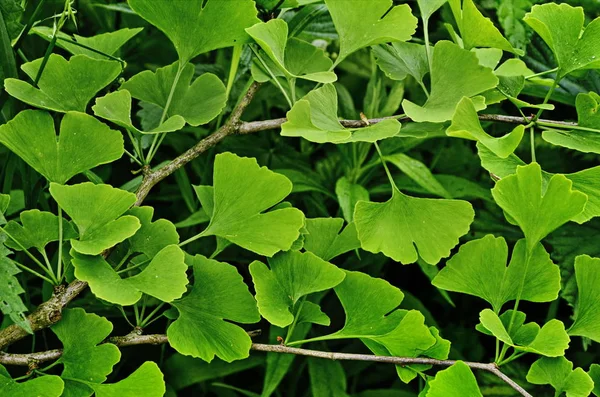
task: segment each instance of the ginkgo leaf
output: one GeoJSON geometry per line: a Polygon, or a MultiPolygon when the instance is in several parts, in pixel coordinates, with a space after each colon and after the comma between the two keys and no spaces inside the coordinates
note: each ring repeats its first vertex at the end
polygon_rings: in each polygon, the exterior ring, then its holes
{"type": "Polygon", "coordinates": [[[169,245],[156,254],[146,268],[136,275],[123,279],[105,259],[100,256],[87,256],[72,252],[72,262],[75,269],[75,275],[79,280],[86,281],[95,295],[103,300],[124,306],[136,303],[141,297],[143,292],[165,302],[170,302],[181,297],[185,293],[188,282],[186,272],[188,268],[184,261],[185,257],[184,252],[176,245],[169,245]]]}
{"type": "Polygon", "coordinates": [[[429,72],[426,49],[424,45],[402,42],[397,42],[390,45],[385,44],[372,47],[377,64],[386,76],[394,80],[403,80],[409,75],[416,79],[422,85],[424,84],[423,80],[425,75],[429,72]]]}
{"type": "MultiPolygon", "coordinates": [[[[600,133],[596,131],[576,130],[567,130],[551,129],[542,131],[542,138],[546,141],[555,145],[577,150],[581,152],[600,154],[600,133]]],[[[577,95],[576,102],[576,108],[578,116],[578,126],[593,129],[600,129],[600,117],[597,112],[600,106],[600,96],[594,92],[588,93],[581,93],[577,95]]]]}
{"type": "Polygon", "coordinates": [[[471,49],[475,47],[487,47],[496,48],[520,55],[525,53],[521,50],[515,49],[510,43],[494,25],[492,21],[488,18],[484,17],[478,9],[473,0],[462,0],[462,8],[461,5],[461,0],[449,0],[450,5],[465,47],[467,49],[471,49]]]}
{"type": "Polygon", "coordinates": [[[450,194],[442,185],[431,172],[427,166],[421,162],[402,153],[395,153],[395,154],[383,156],[383,160],[392,164],[399,168],[404,174],[410,178],[427,191],[432,194],[445,198],[453,198],[450,194]]]}
{"type": "Polygon", "coordinates": [[[303,248],[307,251],[311,252],[326,261],[328,261],[342,254],[355,249],[360,248],[360,242],[357,237],[356,227],[353,223],[348,225],[342,230],[343,223],[343,219],[337,218],[313,218],[311,219],[306,219],[306,227],[308,234],[304,235],[304,244],[303,248]]]}
{"type": "Polygon", "coordinates": [[[600,396],[600,364],[592,364],[589,369],[588,374],[593,381],[594,383],[594,387],[593,391],[592,391],[595,396],[600,396]]]}
{"type": "Polygon", "coordinates": [[[369,192],[366,188],[359,184],[351,181],[345,177],[341,177],[336,183],[335,192],[342,212],[347,222],[353,222],[354,209],[357,202],[361,200],[365,200],[368,201],[370,197],[369,192]]]}
{"type": "Polygon", "coordinates": [[[302,253],[295,251],[289,251],[276,255],[268,260],[269,267],[258,261],[254,261],[249,268],[256,290],[256,298],[260,314],[272,324],[282,328],[291,324],[296,316],[302,311],[304,302],[299,302],[300,298],[313,293],[326,290],[334,287],[343,281],[345,274],[342,270],[309,252],[302,253]]]}
{"type": "MultiPolygon", "coordinates": [[[[587,195],[588,199],[583,212],[570,219],[581,224],[586,222],[595,217],[600,216],[600,166],[597,166],[577,172],[563,175],[572,182],[572,188],[587,195]]],[[[503,178],[516,173],[517,167],[526,165],[523,161],[513,154],[505,159],[501,159],[486,148],[477,143],[479,156],[484,168],[498,177],[503,178]]],[[[553,174],[542,170],[542,185],[546,187],[553,174]]]]}
{"type": "Polygon", "coordinates": [[[179,243],[179,237],[175,225],[171,222],[165,219],[159,219],[153,222],[152,221],[154,210],[152,207],[145,206],[143,207],[135,207],[127,211],[126,215],[132,215],[136,217],[140,220],[141,226],[139,230],[131,237],[128,240],[130,244],[129,250],[133,252],[145,254],[148,258],[152,258],[167,246],[179,243]]]}
{"type": "Polygon", "coordinates": [[[0,365],[0,394],[4,396],[19,397],[29,397],[33,396],[52,397],[59,397],[63,395],[64,383],[60,377],[55,375],[47,375],[38,377],[24,382],[18,383],[12,379],[10,375],[4,366],[0,365]]]}
{"type": "Polygon", "coordinates": [[[452,125],[445,131],[448,136],[461,138],[478,141],[487,148],[501,158],[505,158],[514,152],[521,142],[525,129],[523,125],[518,125],[509,133],[502,137],[498,138],[493,137],[486,133],[481,126],[473,101],[469,97],[465,97],[459,102],[452,120],[452,125]]]}
{"type": "Polygon", "coordinates": [[[527,240],[527,247],[529,251],[547,235],[582,212],[587,202],[587,196],[581,192],[572,190],[572,182],[563,175],[554,175],[545,186],[543,185],[541,167],[536,162],[526,166],[518,166],[515,174],[501,179],[492,190],[492,194],[496,202],[504,211],[522,230],[527,240]]]}
{"type": "MultiPolygon", "coordinates": [[[[21,225],[15,221],[11,221],[5,226],[4,231],[12,237],[6,241],[5,245],[18,251],[34,247],[41,252],[48,243],[59,240],[59,218],[55,215],[49,212],[34,210],[20,212],[21,225]]],[[[63,239],[69,239],[76,238],[77,234],[71,224],[63,220],[63,239]]]]}
{"type": "Polygon", "coordinates": [[[559,320],[553,319],[548,322],[541,328],[535,323],[524,323],[525,319],[525,313],[521,312],[517,312],[511,326],[512,310],[506,312],[499,316],[490,309],[484,309],[480,314],[481,325],[483,329],[518,351],[530,352],[549,357],[558,357],[564,355],[569,346],[570,339],[566,331],[563,323],[559,320]]]}
{"type": "Polygon", "coordinates": [[[541,244],[536,244],[528,257],[526,250],[526,243],[524,239],[519,240],[514,247],[510,263],[507,268],[508,250],[506,242],[502,237],[496,238],[490,234],[480,239],[470,241],[461,246],[457,254],[450,259],[447,264],[436,276],[432,282],[435,286],[444,290],[464,293],[482,298],[491,304],[495,311],[499,312],[504,304],[519,297],[524,300],[535,302],[548,302],[556,299],[560,290],[560,268],[551,262],[549,255],[541,244]]]}
{"type": "MultiPolygon", "coordinates": [[[[37,88],[24,81],[9,78],[4,81],[5,90],[14,97],[28,104],[40,108],[60,112],[76,111],[85,112],[88,103],[99,91],[116,79],[121,72],[121,64],[115,61],[94,59],[84,55],[76,55],[67,60],[58,54],[51,54],[47,62],[41,77],[37,84],[37,88]]],[[[23,64],[21,68],[30,78],[34,80],[43,61],[43,57],[34,61],[23,64]]]]}
{"type": "Polygon", "coordinates": [[[523,19],[548,45],[553,52],[558,65],[557,79],[560,79],[571,72],[581,69],[595,69],[600,67],[600,19],[596,18],[584,28],[584,10],[580,7],[573,7],[567,4],[546,3],[541,5],[534,5],[523,19]]]}
{"type": "Polygon", "coordinates": [[[215,355],[225,361],[230,362],[248,357],[252,341],[246,332],[241,328],[228,321],[234,321],[240,323],[257,323],[260,318],[255,301],[235,267],[197,255],[193,257],[194,279],[194,285],[190,293],[180,300],[173,303],[179,313],[179,318],[172,323],[167,330],[167,335],[171,346],[181,354],[198,357],[207,362],[211,362],[215,355]]]}
{"type": "Polygon", "coordinates": [[[417,0],[418,5],[421,12],[421,17],[423,20],[427,20],[441,7],[449,0],[417,0]]]}
{"type": "Polygon", "coordinates": [[[203,53],[217,49],[242,44],[248,41],[249,38],[244,29],[259,22],[255,3],[251,0],[239,0],[235,1],[223,0],[158,1],[150,0],[130,0],[129,4],[136,13],[166,34],[173,44],[179,56],[180,61],[186,63],[196,56],[203,53]],[[227,23],[219,23],[219,21],[227,21],[227,23]]]}
{"type": "Polygon", "coordinates": [[[341,363],[337,361],[308,358],[308,371],[310,378],[310,388],[312,397],[350,397],[346,392],[347,384],[346,374],[341,363]]]}
{"type": "Polygon", "coordinates": [[[141,134],[153,134],[177,131],[181,129],[185,126],[185,120],[182,116],[176,115],[170,117],[157,127],[147,132],[140,130],[133,125],[131,118],[131,111],[132,101],[131,94],[125,89],[110,93],[103,97],[97,98],[95,104],[92,108],[96,116],[110,121],[128,130],[141,134]]]}
{"type": "Polygon", "coordinates": [[[88,383],[95,393],[95,397],[163,397],[166,391],[166,387],[163,374],[155,362],[149,361],[142,364],[139,368],[126,378],[116,383],[108,384],[88,383]]]}
{"type": "Polygon", "coordinates": [[[337,65],[350,54],[362,48],[378,44],[400,41],[408,41],[415,32],[417,25],[417,19],[412,15],[410,7],[406,4],[394,6],[392,0],[355,0],[350,2],[343,0],[325,0],[328,9],[340,38],[340,51],[335,63],[337,65]]]}
{"type": "Polygon", "coordinates": [[[33,333],[31,326],[24,313],[28,310],[19,295],[25,293],[18,280],[15,276],[21,272],[8,256],[12,252],[5,247],[4,244],[7,238],[6,234],[0,232],[0,310],[4,316],[8,316],[11,320],[29,333],[33,333]]]}
{"type": "MultiPolygon", "coordinates": [[[[180,63],[176,62],[172,64],[158,69],[154,72],[147,70],[137,74],[124,83],[121,88],[129,91],[133,98],[152,103],[163,109],[171,98],[168,113],[171,117],[157,129],[170,129],[179,124],[180,120],[172,116],[180,115],[190,125],[195,126],[206,124],[218,115],[225,106],[226,102],[226,90],[224,85],[216,75],[209,73],[203,74],[192,82],[195,71],[193,64],[188,63],[179,71],[180,63]],[[176,86],[171,95],[171,88],[179,73],[180,75],[176,86]],[[164,125],[168,123],[168,128],[164,125]]],[[[118,106],[119,119],[123,119],[125,114],[131,113],[124,106],[123,98],[114,98],[110,101],[119,99],[118,106]]],[[[107,111],[102,109],[103,114],[107,111]]]]}
{"type": "Polygon", "coordinates": [[[483,397],[478,385],[476,379],[471,370],[463,361],[458,361],[447,369],[439,371],[433,380],[429,381],[429,389],[427,393],[427,397],[483,397]]]}
{"type": "Polygon", "coordinates": [[[297,78],[324,83],[331,83],[337,80],[337,76],[331,70],[333,63],[325,54],[323,50],[318,48],[307,42],[296,38],[292,38],[288,39],[288,25],[283,19],[273,19],[265,23],[260,23],[246,29],[246,32],[256,41],[286,78],[297,78]]]}
{"type": "Polygon", "coordinates": [[[600,343],[600,291],[597,289],[600,282],[600,259],[591,257],[586,255],[581,255],[575,258],[575,273],[578,290],[578,297],[574,317],[575,321],[568,331],[570,335],[584,336],[600,343]]]}
{"type": "Polygon", "coordinates": [[[474,210],[469,202],[458,200],[432,199],[411,197],[403,194],[394,185],[392,197],[384,203],[361,201],[356,204],[354,218],[361,247],[367,251],[375,253],[380,252],[398,262],[405,264],[416,262],[419,256],[428,263],[432,265],[438,263],[440,259],[450,255],[450,250],[459,243],[459,238],[467,233],[474,218],[474,210]]]}
{"type": "Polygon", "coordinates": [[[339,122],[337,114],[338,108],[338,99],[335,87],[331,84],[325,84],[323,87],[313,90],[300,100],[296,102],[292,108],[287,114],[287,120],[281,127],[281,135],[291,137],[302,137],[312,142],[320,143],[329,142],[339,144],[353,142],[374,142],[397,135],[400,130],[401,125],[396,119],[388,119],[364,128],[346,128],[339,122]]]}
{"type": "Polygon", "coordinates": [[[529,383],[541,385],[548,384],[552,386],[556,391],[556,395],[560,395],[564,392],[567,397],[588,397],[594,388],[594,383],[588,374],[581,368],[575,368],[573,371],[573,363],[568,360],[564,357],[558,357],[554,358],[542,357],[533,363],[528,372],[526,378],[529,383]]]}
{"type": "Polygon", "coordinates": [[[96,185],[89,182],[71,186],[65,186],[54,183],[50,183],[50,193],[60,206],[71,218],[78,228],[79,236],[77,240],[72,239],[71,244],[74,250],[80,253],[88,255],[98,255],[104,250],[113,246],[134,235],[141,225],[138,219],[132,215],[120,216],[136,202],[136,195],[107,185],[96,185]]]}
{"type": "Polygon", "coordinates": [[[102,343],[112,331],[113,326],[108,320],[95,314],[87,313],[81,308],[63,310],[61,321],[53,326],[52,330],[63,343],[63,354],[58,360],[64,367],[61,377],[68,378],[65,382],[65,393],[70,396],[83,395],[88,395],[93,392],[88,386],[74,380],[81,380],[85,382],[102,383],[106,380],[107,375],[111,373],[114,365],[118,363],[121,357],[120,351],[115,345],[108,343],[102,343]]]}
{"type": "Polygon", "coordinates": [[[272,256],[279,251],[288,251],[300,235],[300,229],[304,224],[304,215],[300,210],[293,208],[282,208],[262,213],[282,201],[292,191],[292,184],[285,176],[275,173],[264,167],[259,167],[255,159],[239,157],[231,153],[221,153],[215,158],[213,179],[214,183],[214,205],[209,226],[202,234],[218,236],[244,248],[265,256],[272,256]]]}
{"type": "Polygon", "coordinates": [[[59,38],[56,41],[56,46],[64,49],[74,55],[85,55],[91,58],[98,59],[108,59],[106,55],[113,55],[127,42],[144,29],[142,28],[126,28],[104,33],[89,37],[84,37],[76,34],[71,38],[69,35],[59,31],[55,33],[53,28],[45,26],[34,26],[31,31],[50,41],[55,34],[59,38]],[[95,51],[82,47],[81,45],[94,49],[95,51]],[[73,41],[79,44],[72,43],[73,41]]]}
{"type": "Polygon", "coordinates": [[[0,142],[20,157],[28,164],[50,181],[63,184],[77,174],[103,164],[109,163],[120,158],[124,152],[124,142],[121,133],[110,128],[93,117],[83,113],[75,112],[68,112],[61,121],[60,132],[57,140],[53,119],[49,113],[43,111],[27,110],[20,113],[13,119],[0,127],[0,142]]]}
{"type": "Polygon", "coordinates": [[[434,47],[432,57],[431,84],[431,92],[428,100],[422,107],[405,99],[402,104],[404,110],[408,117],[417,122],[443,122],[451,119],[459,102],[465,97],[472,97],[475,110],[481,110],[485,108],[485,100],[480,94],[497,86],[498,80],[491,69],[480,65],[476,54],[447,41],[439,41],[434,47]]]}

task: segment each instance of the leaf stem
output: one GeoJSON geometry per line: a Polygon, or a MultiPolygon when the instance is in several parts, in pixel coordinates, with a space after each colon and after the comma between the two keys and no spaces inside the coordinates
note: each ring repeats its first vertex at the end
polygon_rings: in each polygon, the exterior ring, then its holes
{"type": "Polygon", "coordinates": [[[399,191],[398,187],[397,187],[393,178],[392,177],[391,172],[390,172],[383,155],[377,143],[378,142],[374,142],[374,145],[380,158],[382,164],[385,170],[387,176],[391,185],[392,185],[392,196],[396,195],[396,191],[399,191]]]}
{"type": "Polygon", "coordinates": [[[423,23],[424,39],[425,43],[426,53],[429,69],[430,75],[432,72],[432,58],[430,45],[428,27],[429,22],[429,18],[423,18],[423,23]]]}
{"type": "Polygon", "coordinates": [[[63,223],[62,208],[58,205],[58,231],[59,237],[58,241],[57,264],[57,276],[59,283],[62,281],[62,277],[63,261],[62,257],[63,241],[63,223]]]}
{"type": "Polygon", "coordinates": [[[25,250],[24,246],[9,233],[4,229],[0,228],[0,232],[1,231],[6,234],[9,238],[17,244],[22,251],[42,269],[45,271],[48,276],[53,279],[52,284],[56,284],[56,281],[54,280],[54,276],[48,272],[48,270],[45,265],[26,249],[25,250]]]}
{"type": "Polygon", "coordinates": [[[531,126],[530,129],[530,136],[531,156],[531,161],[533,162],[537,162],[536,159],[535,141],[534,126],[531,126]]]}
{"type": "MultiPolygon", "coordinates": [[[[552,86],[551,86],[546,95],[541,105],[543,106],[544,105],[548,103],[553,93],[557,87],[560,80],[561,79],[554,79],[552,86]]],[[[533,121],[537,121],[540,117],[544,111],[546,109],[540,108],[532,120],[533,121]]]]}
{"type": "Polygon", "coordinates": [[[54,281],[30,268],[20,263],[13,260],[12,261],[13,263],[23,270],[29,272],[34,275],[50,283],[50,284],[54,284],[54,281]]]}
{"type": "Polygon", "coordinates": [[[157,305],[155,309],[144,319],[142,321],[140,325],[140,327],[144,328],[145,327],[154,321],[152,318],[165,304],[165,302],[161,302],[161,303],[157,305]]]}
{"type": "Polygon", "coordinates": [[[530,75],[525,77],[526,81],[527,80],[537,77],[543,76],[547,74],[553,73],[558,71],[558,67],[551,69],[541,72],[530,75]]]}
{"type": "Polygon", "coordinates": [[[298,307],[294,316],[293,322],[291,324],[288,329],[284,344],[287,344],[292,336],[298,320],[300,314],[304,304],[306,300],[306,296],[303,296],[300,300],[298,307]]]}
{"type": "Polygon", "coordinates": [[[269,74],[272,80],[280,90],[288,103],[289,107],[292,108],[293,106],[292,100],[290,98],[288,94],[283,87],[279,81],[270,69],[266,64],[256,49],[251,45],[250,44],[250,48],[259,61],[263,67],[269,74]]]}

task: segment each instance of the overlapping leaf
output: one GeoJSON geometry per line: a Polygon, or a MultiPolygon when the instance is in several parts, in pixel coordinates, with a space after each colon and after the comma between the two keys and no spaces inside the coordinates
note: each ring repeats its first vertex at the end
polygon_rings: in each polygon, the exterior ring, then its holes
{"type": "Polygon", "coordinates": [[[72,252],[72,261],[75,268],[75,276],[79,279],[88,283],[93,293],[98,297],[109,302],[124,306],[136,303],[144,293],[166,302],[170,302],[181,297],[185,293],[188,282],[186,274],[187,266],[184,261],[184,252],[176,245],[169,245],[158,252],[141,272],[133,276],[123,279],[111,265],[101,256],[87,256],[72,252]]]}
{"type": "Polygon", "coordinates": [[[244,29],[259,22],[255,5],[252,0],[240,0],[236,1],[222,0],[159,1],[149,0],[130,0],[129,4],[133,10],[143,18],[164,32],[174,45],[181,62],[186,63],[196,56],[209,51],[217,49],[245,43],[249,38],[244,29]]]}
{"type": "MultiPolygon", "coordinates": [[[[126,28],[104,33],[89,37],[85,37],[75,34],[72,38],[68,35],[62,32],[56,32],[57,37],[56,46],[64,49],[74,55],[85,55],[91,58],[104,60],[109,59],[106,55],[112,56],[126,43],[143,30],[143,28],[126,28]],[[84,47],[90,47],[92,50],[84,47]]],[[[44,26],[36,26],[32,28],[32,32],[37,34],[49,41],[51,41],[55,33],[52,28],[44,26]]]]}
{"type": "Polygon", "coordinates": [[[240,323],[252,323],[259,322],[260,318],[255,301],[235,267],[197,255],[193,258],[194,277],[195,281],[192,290],[182,299],[173,303],[179,313],[179,318],[171,324],[167,331],[170,345],[182,354],[200,358],[209,363],[216,356],[227,362],[230,362],[248,357],[252,341],[246,332],[241,328],[228,321],[234,321],[240,323]]]}
{"type": "Polygon", "coordinates": [[[33,396],[52,397],[59,397],[63,395],[64,386],[64,382],[59,376],[53,375],[42,376],[25,382],[19,383],[13,380],[4,366],[0,365],[0,394],[13,397],[29,397],[33,396]]]}
{"type": "Polygon", "coordinates": [[[94,314],[86,313],[82,308],[63,310],[61,321],[52,327],[53,331],[61,341],[63,345],[63,354],[58,360],[64,367],[61,377],[70,379],[65,381],[65,394],[72,397],[79,396],[89,396],[93,391],[84,383],[75,381],[80,380],[84,382],[103,383],[106,379],[107,375],[111,373],[114,365],[118,363],[121,357],[120,351],[115,345],[108,343],[101,344],[111,332],[113,328],[112,324],[104,318],[94,314]]]}
{"type": "MultiPolygon", "coordinates": [[[[27,82],[16,79],[8,79],[4,81],[5,90],[14,97],[26,103],[39,108],[60,112],[76,111],[85,112],[88,103],[99,91],[116,79],[121,72],[121,64],[116,61],[94,59],[84,55],[76,55],[67,60],[58,54],[51,54],[36,88],[27,82]]],[[[20,67],[34,81],[44,59],[40,59],[24,64],[20,67]]]]}
{"type": "Polygon", "coordinates": [[[312,142],[322,143],[329,142],[338,144],[354,142],[374,142],[397,135],[400,130],[401,125],[398,121],[393,119],[385,120],[364,128],[346,128],[339,122],[337,114],[338,108],[338,99],[335,87],[331,84],[327,84],[322,87],[312,91],[296,103],[287,114],[287,120],[281,127],[281,135],[291,137],[302,137],[312,142]]]}
{"type": "Polygon", "coordinates": [[[521,142],[525,129],[523,125],[518,125],[509,133],[502,137],[498,138],[493,137],[486,133],[481,126],[473,101],[469,97],[464,97],[459,103],[453,116],[451,126],[446,130],[446,134],[449,136],[473,140],[480,142],[495,154],[501,158],[505,158],[514,152],[521,142]]]}
{"type": "Polygon", "coordinates": [[[563,357],[552,358],[542,357],[532,364],[526,376],[528,382],[539,385],[548,384],[552,386],[556,391],[556,395],[560,395],[565,392],[568,397],[588,397],[594,388],[594,383],[588,374],[581,368],[575,368],[573,371],[573,363],[563,357]]]}
{"type": "Polygon", "coordinates": [[[587,202],[587,196],[581,192],[572,190],[572,182],[563,175],[554,175],[545,187],[543,184],[541,168],[536,162],[526,166],[518,166],[515,174],[501,179],[491,191],[496,202],[504,211],[522,230],[527,240],[527,246],[529,251],[540,241],[551,232],[565,223],[574,218],[582,212],[587,202]]]}
{"type": "Polygon", "coordinates": [[[425,45],[401,42],[397,42],[390,45],[385,44],[372,47],[375,56],[377,64],[386,76],[394,80],[403,80],[409,75],[416,79],[423,87],[424,83],[423,78],[429,71],[425,45]]]}
{"type": "Polygon", "coordinates": [[[27,110],[20,113],[8,123],[0,126],[0,142],[20,157],[32,167],[50,181],[63,184],[77,174],[102,164],[110,163],[120,158],[124,152],[124,145],[121,133],[110,128],[93,117],[83,113],[75,112],[68,112],[61,121],[60,132],[57,140],[53,119],[46,111],[27,110]]]}
{"type": "Polygon", "coordinates": [[[23,328],[29,333],[33,333],[30,325],[25,315],[27,308],[24,304],[20,296],[24,291],[15,275],[21,272],[18,268],[8,256],[11,252],[4,245],[7,238],[6,234],[0,232],[0,309],[3,315],[7,316],[16,324],[23,328]]]}
{"type": "Polygon", "coordinates": [[[403,101],[402,105],[405,112],[412,120],[419,122],[443,122],[451,119],[456,107],[463,97],[472,97],[475,110],[481,110],[485,108],[485,99],[480,94],[497,86],[498,80],[491,69],[480,65],[476,54],[447,41],[440,41],[434,46],[432,58],[431,83],[431,92],[428,100],[422,107],[407,100],[403,101]]]}
{"type": "Polygon", "coordinates": [[[600,343],[600,291],[597,289],[600,282],[600,259],[596,258],[592,258],[586,255],[580,255],[575,260],[575,272],[578,290],[578,298],[575,311],[575,321],[568,331],[570,335],[575,335],[584,336],[600,343]]]}
{"type": "Polygon", "coordinates": [[[354,209],[357,202],[361,200],[365,200],[368,201],[370,197],[369,192],[366,188],[359,184],[351,181],[345,177],[341,177],[336,183],[335,192],[342,212],[345,220],[348,222],[353,222],[354,209]]]}
{"type": "Polygon", "coordinates": [[[462,5],[460,0],[449,0],[450,5],[465,47],[467,49],[478,47],[487,47],[496,48],[520,55],[524,55],[523,51],[515,49],[510,43],[500,32],[489,18],[484,17],[478,9],[473,0],[462,0],[462,5]]]}
{"type": "Polygon", "coordinates": [[[429,389],[427,393],[427,397],[462,397],[466,396],[473,397],[482,397],[482,395],[474,375],[469,367],[461,361],[459,361],[447,369],[439,371],[436,375],[434,379],[429,382],[429,389]]]}
{"type": "Polygon", "coordinates": [[[136,217],[129,215],[121,216],[137,201],[134,194],[106,185],[95,185],[89,182],[71,186],[65,186],[54,183],[50,184],[50,193],[60,206],[71,218],[78,228],[79,236],[77,240],[72,239],[71,244],[74,250],[82,254],[91,255],[98,255],[104,250],[113,246],[134,235],[140,227],[140,222],[136,217]]]}
{"type": "Polygon", "coordinates": [[[558,64],[557,78],[561,78],[575,70],[600,68],[600,18],[595,19],[584,28],[584,10],[580,7],[573,7],[567,4],[548,3],[533,6],[530,12],[526,14],[523,20],[546,42],[553,52],[558,64]]]}
{"type": "MultiPolygon", "coordinates": [[[[192,81],[195,69],[193,65],[189,63],[181,64],[177,62],[158,69],[154,72],[147,70],[137,74],[123,84],[121,88],[129,91],[132,97],[154,104],[164,109],[171,97],[168,113],[171,118],[166,120],[157,130],[172,130],[181,123],[181,119],[175,116],[180,116],[189,124],[195,126],[208,123],[219,114],[226,104],[226,90],[224,85],[216,75],[209,73],[204,74],[192,81]],[[172,87],[179,73],[180,75],[173,91],[172,87]],[[185,65],[180,71],[180,65],[185,65]]],[[[95,109],[99,116],[111,120],[117,120],[121,123],[128,124],[131,105],[123,94],[116,96],[114,94],[109,97],[104,97],[95,109]]]]}
{"type": "Polygon", "coordinates": [[[155,362],[148,361],[142,364],[139,368],[126,378],[118,382],[110,384],[87,383],[93,390],[96,397],[137,397],[141,396],[150,397],[163,397],[166,391],[166,387],[163,374],[155,362]]]}
{"type": "MultiPolygon", "coordinates": [[[[49,212],[34,210],[20,212],[21,225],[15,221],[11,221],[5,226],[4,231],[12,237],[4,243],[9,247],[18,251],[34,247],[41,252],[48,243],[59,240],[59,218],[55,215],[49,212]]],[[[63,220],[63,239],[68,240],[78,236],[70,222],[63,220]]]]}
{"type": "Polygon", "coordinates": [[[132,215],[136,217],[140,220],[141,226],[139,230],[133,236],[128,239],[130,245],[129,250],[132,252],[145,254],[148,258],[152,258],[164,248],[170,245],[174,245],[179,243],[179,237],[175,225],[171,222],[165,219],[159,219],[152,222],[154,212],[154,208],[147,206],[135,207],[127,211],[126,215],[132,215]]]}
{"type": "Polygon", "coordinates": [[[563,356],[566,350],[569,346],[570,339],[566,331],[563,323],[559,320],[553,319],[548,322],[541,328],[535,323],[525,323],[525,313],[517,311],[512,321],[512,309],[499,316],[490,309],[485,309],[480,314],[480,318],[481,324],[477,326],[480,331],[493,335],[501,341],[519,351],[530,352],[549,357],[556,357],[563,356]]]}
{"type": "Polygon", "coordinates": [[[419,256],[429,264],[437,264],[440,259],[448,256],[452,248],[458,244],[460,237],[467,233],[474,218],[474,212],[472,207],[467,201],[437,199],[415,198],[403,194],[394,186],[391,199],[383,203],[361,201],[356,204],[354,219],[362,249],[375,253],[380,252],[398,262],[405,264],[416,262],[419,256]]]}
{"type": "MultiPolygon", "coordinates": [[[[256,297],[260,314],[271,323],[282,328],[291,324],[295,317],[302,315],[306,302],[298,302],[301,298],[307,295],[332,288],[342,282],[345,276],[342,270],[318,257],[310,252],[301,253],[296,251],[280,253],[269,259],[269,267],[258,261],[254,261],[249,268],[256,290],[256,297]]],[[[313,312],[319,305],[308,305],[313,312]]],[[[309,316],[307,321],[313,318],[321,318],[316,311],[317,316],[309,316]]]]}
{"type": "Polygon", "coordinates": [[[392,0],[355,0],[350,2],[343,0],[326,0],[325,2],[328,8],[340,38],[340,51],[335,64],[337,65],[350,54],[362,48],[383,43],[399,41],[408,41],[415,32],[418,20],[412,15],[410,7],[405,4],[393,7],[392,0]]]}
{"type": "Polygon", "coordinates": [[[534,302],[548,302],[556,299],[560,290],[560,268],[553,264],[547,252],[541,244],[536,244],[528,257],[526,250],[526,243],[524,239],[519,240],[514,247],[510,263],[507,268],[508,248],[504,238],[495,238],[491,234],[480,239],[470,241],[460,247],[459,252],[448,261],[446,266],[440,271],[432,282],[436,287],[449,291],[461,292],[479,297],[490,303],[497,313],[505,303],[518,298],[534,302]]]}
{"type": "Polygon", "coordinates": [[[125,89],[105,95],[106,96],[96,99],[96,104],[91,108],[96,116],[110,121],[130,131],[133,131],[139,134],[153,134],[170,132],[182,129],[185,125],[185,119],[179,115],[175,115],[167,119],[161,124],[155,128],[146,132],[140,130],[132,124],[131,115],[132,100],[130,92],[125,89]]]}
{"type": "Polygon", "coordinates": [[[296,208],[282,208],[262,213],[277,204],[291,192],[292,184],[285,176],[275,173],[264,167],[259,167],[255,159],[239,157],[231,153],[223,153],[216,156],[213,177],[214,185],[213,196],[214,208],[211,212],[211,222],[202,235],[215,235],[256,253],[267,256],[272,256],[279,251],[289,250],[300,234],[300,229],[304,224],[304,215],[296,208]]]}
{"type": "Polygon", "coordinates": [[[355,224],[349,224],[342,231],[343,220],[339,218],[313,218],[306,220],[306,227],[308,234],[304,235],[304,244],[303,248],[307,251],[311,252],[326,261],[328,261],[342,254],[355,249],[360,248],[360,242],[357,237],[355,224]]]}
{"type": "Polygon", "coordinates": [[[259,23],[245,30],[261,47],[280,71],[284,74],[286,78],[298,78],[323,83],[331,83],[337,80],[337,76],[330,70],[333,63],[325,54],[322,50],[305,41],[295,38],[288,39],[288,25],[283,19],[273,19],[265,23],[259,23]]]}

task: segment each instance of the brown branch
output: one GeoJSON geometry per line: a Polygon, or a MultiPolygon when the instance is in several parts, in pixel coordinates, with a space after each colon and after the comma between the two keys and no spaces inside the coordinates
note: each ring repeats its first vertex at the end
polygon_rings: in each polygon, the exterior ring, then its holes
{"type": "MultiPolygon", "coordinates": [[[[333,360],[363,361],[401,365],[421,364],[448,367],[456,363],[456,360],[441,360],[425,358],[382,356],[367,354],[360,354],[329,352],[289,347],[282,345],[259,344],[253,343],[250,349],[256,351],[289,354],[333,360]]],[[[27,366],[34,362],[39,363],[58,359],[62,354],[62,350],[56,350],[27,354],[14,354],[0,353],[0,364],[27,366]]],[[[162,334],[141,335],[137,330],[125,336],[108,338],[108,342],[120,347],[150,344],[158,345],[168,343],[168,337],[162,334]]],[[[528,392],[502,372],[495,363],[465,362],[466,365],[473,369],[485,370],[497,376],[523,396],[532,397],[528,392]]],[[[257,331],[250,331],[249,336],[256,336],[257,331]]]]}

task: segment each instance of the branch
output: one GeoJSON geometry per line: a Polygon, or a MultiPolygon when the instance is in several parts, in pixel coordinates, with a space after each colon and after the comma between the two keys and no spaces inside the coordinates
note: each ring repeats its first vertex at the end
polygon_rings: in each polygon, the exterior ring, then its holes
{"type": "MultiPolygon", "coordinates": [[[[276,345],[252,343],[251,350],[265,352],[289,354],[333,360],[363,361],[401,365],[421,364],[448,367],[456,363],[456,360],[440,360],[428,358],[381,356],[366,354],[359,354],[328,352],[276,345]]],[[[14,354],[0,353],[0,364],[27,366],[34,362],[38,363],[58,359],[62,354],[62,350],[55,349],[44,352],[25,354],[14,354]]],[[[125,336],[108,338],[108,342],[120,347],[150,344],[156,345],[168,343],[168,337],[163,334],[140,335],[137,330],[125,336]]],[[[532,397],[527,391],[499,370],[498,366],[494,363],[464,362],[469,368],[487,371],[497,376],[523,396],[532,397]]],[[[252,337],[261,332],[255,331],[247,333],[252,337]]]]}

